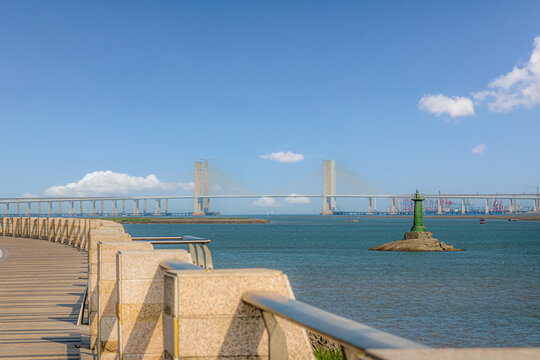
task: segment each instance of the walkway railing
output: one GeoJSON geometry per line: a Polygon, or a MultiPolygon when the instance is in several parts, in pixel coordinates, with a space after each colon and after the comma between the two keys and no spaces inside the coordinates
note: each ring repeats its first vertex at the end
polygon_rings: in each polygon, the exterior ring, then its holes
{"type": "Polygon", "coordinates": [[[132,241],[145,241],[150,242],[153,246],[154,244],[161,245],[181,245],[183,244],[188,245],[189,253],[194,264],[202,268],[209,270],[213,270],[213,263],[211,253],[206,244],[210,244],[211,240],[188,235],[173,237],[132,237],[132,241]]]}
{"type": "MultiPolygon", "coordinates": [[[[302,327],[342,345],[346,359],[424,359],[539,358],[539,349],[435,349],[383,332],[292,299],[294,296],[287,276],[278,270],[264,269],[221,269],[209,271],[212,267],[212,258],[207,246],[210,240],[190,236],[133,238],[124,232],[122,225],[104,220],[41,218],[0,218],[0,235],[44,239],[88,251],[88,310],[90,345],[102,359],[109,358],[196,358],[241,357],[279,359],[312,359],[312,350],[302,327]],[[153,250],[153,244],[185,244],[190,247],[190,254],[184,249],[153,250]],[[266,346],[265,329],[269,340],[266,346]]],[[[82,308],[78,315],[81,322],[84,312],[82,308]]]]}
{"type": "Polygon", "coordinates": [[[261,310],[263,318],[269,337],[269,360],[289,359],[287,351],[286,336],[276,320],[275,316],[283,318],[309,330],[319,334],[338,343],[343,347],[343,351],[346,359],[375,359],[379,357],[369,353],[372,349],[413,349],[428,348],[427,346],[375,329],[354,321],[289,298],[269,292],[246,292],[242,297],[243,301],[261,310]]]}
{"type": "Polygon", "coordinates": [[[98,228],[101,224],[101,220],[80,219],[66,218],[47,218],[25,217],[2,217],[0,220],[0,236],[26,237],[27,238],[42,239],[51,241],[64,243],[84,250],[88,250],[89,238],[89,230],[98,228]]]}

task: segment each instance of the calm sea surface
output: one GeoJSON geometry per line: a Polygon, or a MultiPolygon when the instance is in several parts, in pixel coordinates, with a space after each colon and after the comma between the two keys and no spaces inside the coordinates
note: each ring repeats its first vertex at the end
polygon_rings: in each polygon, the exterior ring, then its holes
{"type": "Polygon", "coordinates": [[[477,220],[447,219],[425,219],[425,225],[440,240],[459,248],[465,248],[466,252],[434,253],[411,253],[373,252],[366,249],[379,244],[401,239],[404,232],[410,230],[412,219],[361,219],[356,223],[344,222],[344,217],[296,216],[266,216],[272,223],[247,225],[157,224],[123,225],[132,236],[166,236],[193,235],[212,239],[211,247],[215,268],[261,267],[279,269],[288,275],[297,299],[391,333],[434,346],[465,347],[540,346],[540,222],[511,222],[500,220],[488,220],[488,224],[480,225],[477,220]]]}

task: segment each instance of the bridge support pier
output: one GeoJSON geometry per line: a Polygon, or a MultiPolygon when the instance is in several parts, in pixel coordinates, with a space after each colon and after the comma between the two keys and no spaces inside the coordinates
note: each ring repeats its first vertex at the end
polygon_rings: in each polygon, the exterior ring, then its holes
{"type": "Polygon", "coordinates": [[[38,216],[41,215],[41,202],[38,202],[37,205],[38,205],[38,209],[37,212],[38,216]]]}
{"type": "Polygon", "coordinates": [[[514,211],[514,206],[513,199],[509,199],[509,208],[508,206],[509,213],[513,213],[514,211]]]}
{"type": "Polygon", "coordinates": [[[124,216],[126,212],[125,211],[125,199],[122,199],[122,213],[124,216]]]}
{"type": "Polygon", "coordinates": [[[81,199],[79,206],[80,204],[80,214],[82,217],[83,213],[83,202],[81,199]]]}
{"type": "Polygon", "coordinates": [[[465,199],[461,199],[461,214],[464,214],[462,215],[466,214],[465,203],[465,199]]]}
{"type": "Polygon", "coordinates": [[[389,214],[394,214],[392,215],[396,214],[396,200],[393,196],[390,200],[391,200],[390,205],[390,210],[389,214]]]}
{"type": "Polygon", "coordinates": [[[539,207],[540,203],[540,200],[536,199],[534,199],[533,202],[533,210],[534,212],[538,212],[539,207]]]}
{"type": "Polygon", "coordinates": [[[50,216],[51,216],[52,210],[52,202],[47,202],[47,215],[50,216]]]}
{"type": "Polygon", "coordinates": [[[20,216],[20,202],[17,202],[17,216],[20,216]]]}
{"type": "Polygon", "coordinates": [[[439,198],[437,198],[437,213],[438,215],[442,215],[443,213],[441,203],[441,199],[439,198]]]}
{"type": "Polygon", "coordinates": [[[105,214],[104,213],[104,200],[101,200],[101,215],[105,214]]]}
{"type": "Polygon", "coordinates": [[[139,213],[139,204],[138,200],[133,200],[133,215],[138,215],[139,213]]]}
{"type": "Polygon", "coordinates": [[[165,199],[165,214],[169,213],[168,212],[168,199],[165,199]]]}
{"type": "Polygon", "coordinates": [[[489,200],[487,197],[485,200],[485,214],[489,214],[490,210],[489,204],[489,200]]]}
{"type": "Polygon", "coordinates": [[[60,200],[58,203],[58,211],[60,217],[62,214],[62,203],[60,200]]]}
{"type": "Polygon", "coordinates": [[[30,216],[31,212],[31,203],[29,202],[27,203],[26,204],[26,216],[30,216]]]}
{"type": "Polygon", "coordinates": [[[370,196],[368,199],[368,210],[366,214],[375,214],[375,212],[373,212],[373,200],[370,196]]]}
{"type": "Polygon", "coordinates": [[[469,213],[470,211],[469,203],[469,199],[467,199],[466,204],[466,212],[469,213]]]}
{"type": "Polygon", "coordinates": [[[4,210],[5,216],[8,216],[10,212],[9,211],[9,203],[5,203],[7,204],[4,204],[4,210]]]}
{"type": "Polygon", "coordinates": [[[147,199],[144,199],[143,202],[143,214],[146,214],[147,212],[147,199]]]}
{"type": "Polygon", "coordinates": [[[155,210],[154,215],[160,215],[161,213],[161,206],[160,204],[161,200],[159,199],[155,199],[155,210]]]}

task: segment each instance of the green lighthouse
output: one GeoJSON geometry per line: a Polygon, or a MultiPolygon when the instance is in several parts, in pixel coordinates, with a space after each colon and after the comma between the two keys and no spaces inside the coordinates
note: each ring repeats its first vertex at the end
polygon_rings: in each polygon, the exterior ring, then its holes
{"type": "Polygon", "coordinates": [[[410,200],[414,201],[414,221],[413,226],[411,229],[412,232],[426,232],[426,229],[423,223],[423,216],[422,201],[424,201],[424,199],[420,194],[418,190],[416,190],[415,196],[410,200]]]}
{"type": "Polygon", "coordinates": [[[414,220],[413,225],[410,231],[405,233],[403,239],[401,240],[391,242],[369,248],[369,250],[382,251],[408,251],[417,252],[440,251],[460,251],[464,249],[461,249],[454,248],[453,245],[448,245],[443,242],[439,242],[438,239],[432,237],[432,232],[427,231],[423,223],[423,215],[422,202],[424,199],[417,189],[411,200],[414,201],[414,220]]]}

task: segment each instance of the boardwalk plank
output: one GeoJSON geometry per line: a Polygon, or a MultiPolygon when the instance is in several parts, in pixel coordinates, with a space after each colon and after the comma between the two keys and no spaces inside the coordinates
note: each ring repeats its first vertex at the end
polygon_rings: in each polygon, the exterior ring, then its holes
{"type": "Polygon", "coordinates": [[[0,260],[0,359],[79,359],[79,348],[81,344],[81,335],[86,335],[87,328],[76,326],[78,313],[87,281],[87,253],[64,245],[43,240],[7,237],[0,237],[0,247],[4,255],[0,260]]]}

